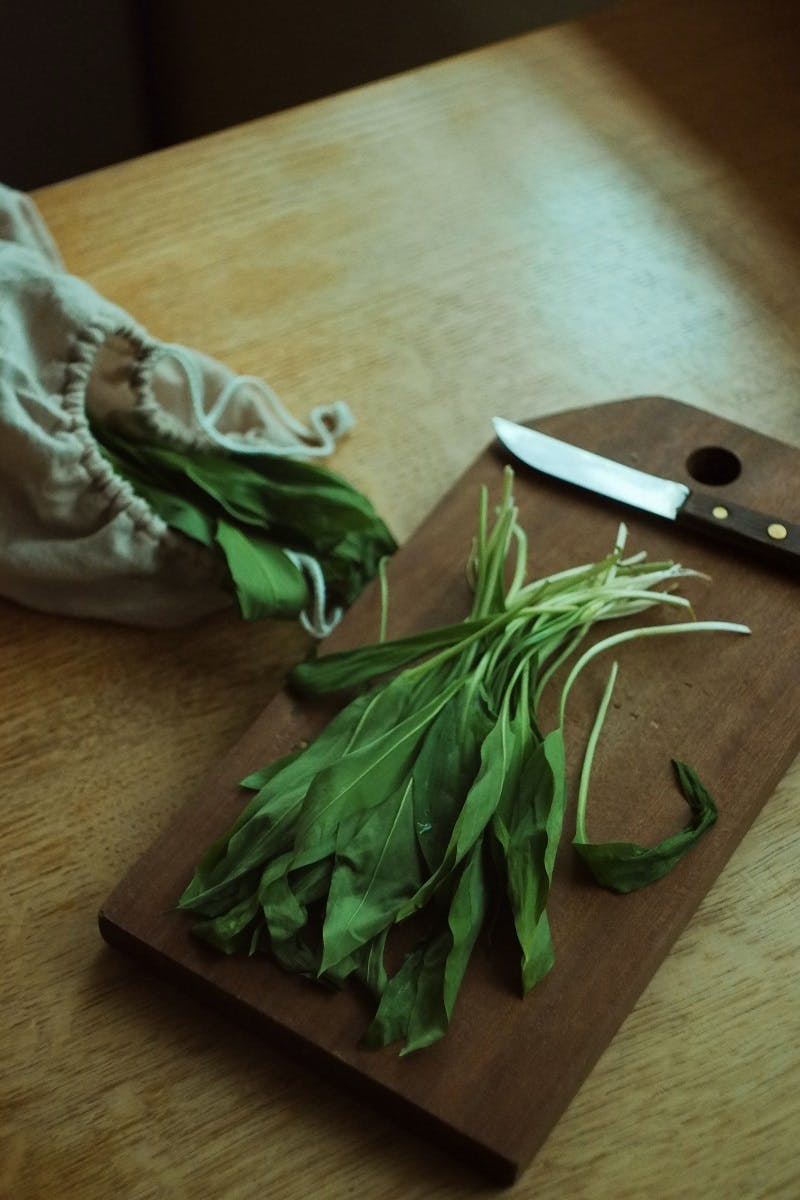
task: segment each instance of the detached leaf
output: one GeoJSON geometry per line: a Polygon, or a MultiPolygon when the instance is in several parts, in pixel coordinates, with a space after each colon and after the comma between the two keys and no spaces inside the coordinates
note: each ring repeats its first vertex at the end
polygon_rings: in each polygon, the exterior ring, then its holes
{"type": "Polygon", "coordinates": [[[599,883],[618,892],[627,893],[643,887],[666,875],[696,843],[717,819],[717,808],[712,798],[692,768],[677,760],[672,760],[682,792],[691,810],[691,821],[683,830],[664,839],[655,846],[645,847],[634,843],[618,842],[596,843],[575,840],[574,845],[599,883]]]}

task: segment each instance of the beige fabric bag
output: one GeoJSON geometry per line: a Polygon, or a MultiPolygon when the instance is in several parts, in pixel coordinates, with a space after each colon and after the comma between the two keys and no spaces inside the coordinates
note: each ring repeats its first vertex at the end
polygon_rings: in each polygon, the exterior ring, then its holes
{"type": "Polygon", "coordinates": [[[263,380],[235,376],[219,363],[185,347],[159,343],[125,313],[64,269],[55,245],[30,199],[0,185],[0,594],[32,608],[145,626],[175,626],[232,605],[232,596],[223,586],[224,574],[216,559],[203,547],[173,533],[102,457],[87,423],[87,410],[100,418],[111,413],[182,448],[220,445],[238,453],[276,453],[312,457],[328,454],[353,421],[343,403],[313,410],[306,426],[292,419],[263,380]]]}

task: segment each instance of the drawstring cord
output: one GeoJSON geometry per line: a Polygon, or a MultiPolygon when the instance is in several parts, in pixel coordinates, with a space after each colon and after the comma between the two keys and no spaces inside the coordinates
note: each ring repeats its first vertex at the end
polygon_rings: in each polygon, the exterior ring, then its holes
{"type": "Polygon", "coordinates": [[[153,367],[161,360],[171,359],[180,366],[186,378],[193,412],[198,424],[209,439],[221,447],[234,453],[282,456],[325,457],[332,453],[338,440],[353,427],[354,419],[348,406],[343,400],[312,409],[306,426],[290,414],[272,388],[263,380],[254,376],[235,376],[224,387],[207,413],[203,404],[204,390],[202,373],[199,361],[180,345],[161,344],[152,352],[151,363],[153,367]],[[232,399],[242,387],[246,387],[263,425],[233,436],[220,432],[218,425],[232,399]]]}
{"type": "Polygon", "coordinates": [[[298,569],[303,570],[312,592],[312,603],[310,612],[300,613],[300,622],[309,634],[319,639],[325,638],[338,624],[343,614],[343,608],[336,606],[330,614],[326,614],[326,587],[323,572],[317,559],[310,555],[290,550],[284,548],[284,553],[298,569]]]}

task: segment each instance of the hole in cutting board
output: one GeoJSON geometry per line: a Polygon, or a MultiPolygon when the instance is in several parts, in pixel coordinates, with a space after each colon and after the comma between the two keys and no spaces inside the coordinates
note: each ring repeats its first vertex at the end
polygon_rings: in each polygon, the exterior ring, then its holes
{"type": "Polygon", "coordinates": [[[706,446],[694,450],[689,456],[686,462],[687,469],[692,478],[698,482],[710,486],[718,486],[732,483],[741,474],[741,463],[737,455],[725,448],[717,446],[706,446]]]}

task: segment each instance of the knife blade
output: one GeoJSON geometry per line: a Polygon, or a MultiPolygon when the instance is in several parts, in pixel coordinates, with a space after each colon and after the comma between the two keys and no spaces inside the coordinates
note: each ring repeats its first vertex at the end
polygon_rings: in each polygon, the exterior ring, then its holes
{"type": "Polygon", "coordinates": [[[512,455],[528,466],[560,480],[660,517],[675,521],[678,526],[709,535],[735,548],[754,551],[776,565],[800,574],[800,526],[781,517],[758,512],[733,502],[729,498],[691,489],[685,484],[653,475],[617,462],[498,416],[493,423],[498,439],[512,455]]]}

